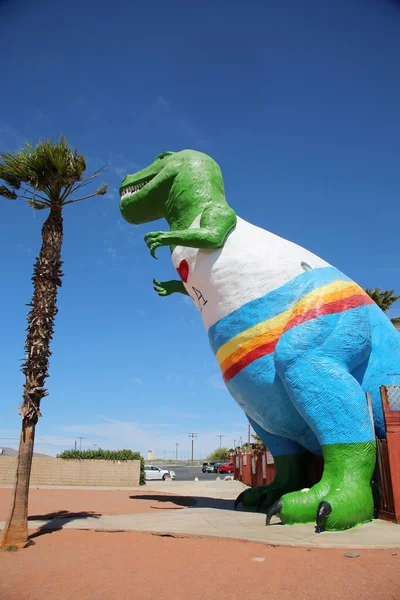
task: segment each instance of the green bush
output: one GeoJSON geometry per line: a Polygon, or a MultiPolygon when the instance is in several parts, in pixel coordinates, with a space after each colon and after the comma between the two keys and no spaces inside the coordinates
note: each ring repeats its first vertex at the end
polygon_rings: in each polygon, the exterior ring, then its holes
{"type": "Polygon", "coordinates": [[[144,459],[139,453],[128,449],[116,450],[104,450],[100,448],[94,450],[65,450],[56,457],[68,460],[105,460],[116,461],[139,460],[141,464],[140,471],[140,485],[145,485],[146,482],[145,477],[144,466],[145,464],[144,459]]]}
{"type": "Polygon", "coordinates": [[[230,450],[227,448],[221,447],[223,448],[218,448],[207,457],[207,460],[210,461],[220,462],[229,459],[230,455],[230,450]]]}

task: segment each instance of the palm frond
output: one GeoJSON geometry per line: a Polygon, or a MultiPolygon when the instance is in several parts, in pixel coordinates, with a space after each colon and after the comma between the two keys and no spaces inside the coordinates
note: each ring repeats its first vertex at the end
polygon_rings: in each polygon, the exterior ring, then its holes
{"type": "Polygon", "coordinates": [[[96,196],[105,195],[107,191],[108,187],[108,184],[102,184],[100,188],[97,190],[96,190],[95,194],[96,196]]]}
{"type": "Polygon", "coordinates": [[[0,185],[0,196],[2,196],[8,199],[13,200],[17,199],[17,195],[14,191],[7,188],[6,186],[0,185]]]}
{"type": "Polygon", "coordinates": [[[107,189],[107,184],[103,185],[92,193],[74,200],[69,200],[74,191],[90,183],[106,169],[102,168],[85,178],[86,162],[85,157],[69,147],[65,137],[61,136],[58,141],[41,141],[34,147],[28,143],[19,151],[12,153],[5,153],[0,156],[0,177],[8,186],[0,185],[0,195],[10,199],[20,198],[26,200],[31,207],[41,210],[56,205],[61,207],[67,204],[95,196],[104,195],[107,189]],[[22,186],[22,193],[16,193],[22,186]]]}
{"type": "Polygon", "coordinates": [[[383,312],[387,312],[393,303],[400,299],[400,296],[396,296],[393,290],[388,290],[382,291],[378,287],[374,289],[366,288],[365,291],[372,299],[379,306],[383,312]]]}
{"type": "Polygon", "coordinates": [[[393,325],[397,328],[400,328],[400,317],[393,317],[395,318],[391,318],[391,321],[393,325]]]}
{"type": "Polygon", "coordinates": [[[32,199],[28,199],[27,202],[28,205],[37,210],[41,210],[43,209],[50,208],[50,205],[46,202],[45,202],[38,200],[32,199]]]}

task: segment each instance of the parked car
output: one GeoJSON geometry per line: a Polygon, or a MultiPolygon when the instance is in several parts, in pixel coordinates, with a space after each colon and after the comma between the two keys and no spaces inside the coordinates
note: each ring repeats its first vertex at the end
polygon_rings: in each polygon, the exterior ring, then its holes
{"type": "Polygon", "coordinates": [[[217,462],[204,462],[202,466],[202,472],[205,473],[216,473],[218,472],[218,468],[225,463],[217,462]]]}
{"type": "Polygon", "coordinates": [[[145,473],[146,481],[153,480],[160,480],[175,479],[176,475],[174,471],[170,470],[161,469],[160,467],[151,465],[145,465],[145,473]]]}
{"type": "Polygon", "coordinates": [[[211,473],[216,472],[216,465],[220,464],[219,463],[213,462],[204,462],[202,465],[202,472],[205,473],[211,473]]]}
{"type": "Polygon", "coordinates": [[[210,467],[208,470],[208,472],[218,473],[219,467],[224,463],[218,462],[214,462],[216,463],[210,463],[210,467]]]}
{"type": "Polygon", "coordinates": [[[218,473],[219,469],[224,463],[220,462],[216,462],[214,466],[214,472],[217,473],[218,473]]]}
{"type": "Polygon", "coordinates": [[[229,462],[219,466],[219,472],[222,473],[227,473],[229,474],[234,473],[235,467],[234,462],[229,462]]]}
{"type": "Polygon", "coordinates": [[[215,467],[216,463],[214,462],[209,462],[206,468],[206,472],[208,473],[212,473],[215,472],[215,467]]]}

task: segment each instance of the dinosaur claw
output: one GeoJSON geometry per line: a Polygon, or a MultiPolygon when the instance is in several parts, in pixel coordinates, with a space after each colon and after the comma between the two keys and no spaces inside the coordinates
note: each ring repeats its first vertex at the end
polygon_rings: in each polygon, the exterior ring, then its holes
{"type": "Polygon", "coordinates": [[[257,512],[260,512],[262,506],[264,502],[267,498],[269,493],[265,492],[260,497],[256,508],[257,512]]]}
{"type": "Polygon", "coordinates": [[[236,510],[239,504],[243,502],[245,493],[245,489],[244,491],[242,491],[236,499],[234,505],[234,509],[236,510]]]}
{"type": "Polygon", "coordinates": [[[325,501],[321,501],[318,507],[316,522],[316,533],[320,533],[324,530],[324,526],[326,518],[331,514],[332,510],[332,509],[331,505],[327,502],[325,501]]]}
{"type": "Polygon", "coordinates": [[[279,516],[281,511],[283,507],[283,501],[281,497],[280,499],[275,502],[269,509],[266,514],[266,525],[270,525],[271,518],[276,515],[279,516]]]}

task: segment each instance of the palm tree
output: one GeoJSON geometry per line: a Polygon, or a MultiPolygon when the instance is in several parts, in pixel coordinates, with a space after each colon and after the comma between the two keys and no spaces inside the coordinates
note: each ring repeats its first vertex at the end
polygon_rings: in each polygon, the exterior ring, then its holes
{"type": "Polygon", "coordinates": [[[33,269],[33,294],[27,319],[28,324],[25,345],[25,360],[21,368],[25,378],[22,404],[20,410],[22,424],[16,474],[9,517],[1,540],[0,547],[23,546],[28,542],[27,517],[29,485],[36,425],[40,416],[40,402],[48,393],[44,385],[48,375],[50,348],[57,311],[57,292],[62,283],[61,254],[63,235],[63,208],[69,204],[106,193],[107,185],[103,185],[88,195],[71,199],[73,194],[93,181],[104,169],[100,169],[88,177],[83,178],[86,168],[85,157],[69,147],[66,139],[62,136],[58,142],[51,141],[39,142],[36,148],[27,143],[24,148],[14,153],[8,153],[0,155],[0,177],[7,185],[0,185],[0,195],[11,200],[24,199],[35,210],[50,210],[42,228],[42,245],[33,269]]]}
{"type": "MultiPolygon", "coordinates": [[[[396,296],[394,293],[394,290],[388,290],[381,292],[380,288],[371,289],[366,287],[365,291],[374,301],[381,309],[385,314],[389,309],[396,301],[400,299],[400,296],[396,296]]],[[[400,327],[400,317],[391,318],[391,321],[396,328],[400,327]]]]}
{"type": "Polygon", "coordinates": [[[256,444],[258,449],[260,449],[265,450],[266,448],[265,444],[263,442],[260,437],[256,434],[252,434],[251,438],[252,437],[254,441],[254,444],[256,444]]]}

